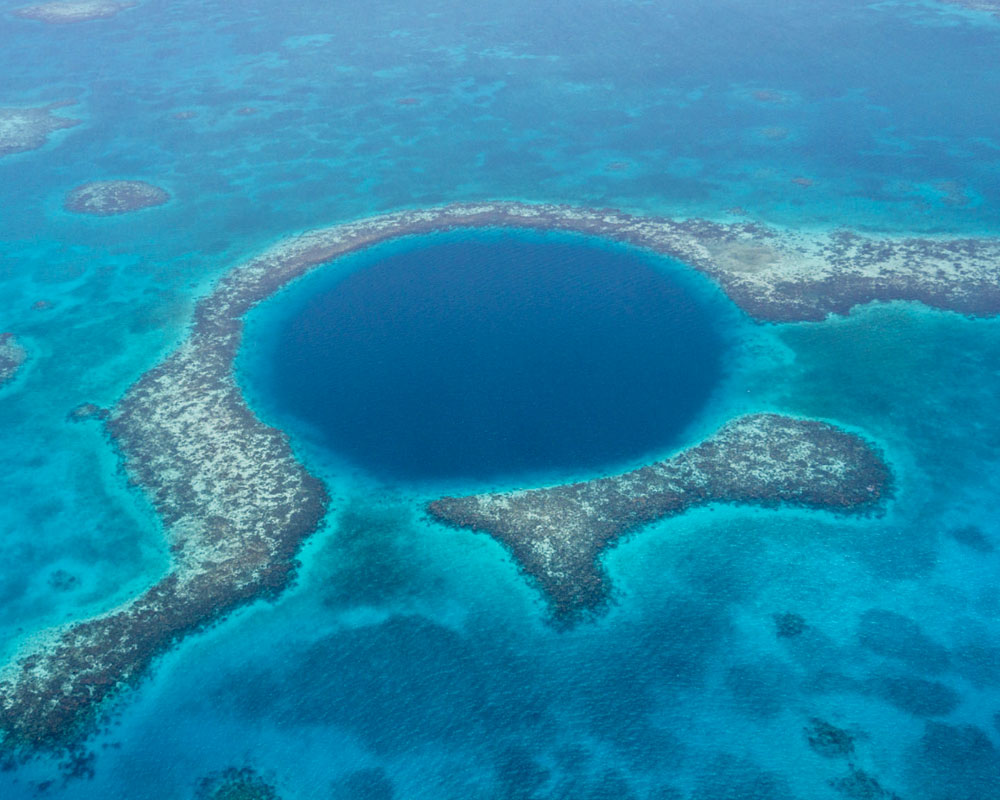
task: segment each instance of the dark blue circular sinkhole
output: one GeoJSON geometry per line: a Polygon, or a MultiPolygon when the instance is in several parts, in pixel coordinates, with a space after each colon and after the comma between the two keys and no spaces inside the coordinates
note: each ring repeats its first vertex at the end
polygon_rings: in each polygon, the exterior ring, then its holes
{"type": "Polygon", "coordinates": [[[569,473],[610,467],[671,446],[700,410],[720,378],[725,347],[721,332],[722,304],[688,271],[665,259],[592,238],[521,231],[469,231],[411,238],[352,257],[351,270],[335,269],[321,281],[312,276],[274,302],[256,336],[265,365],[249,371],[252,392],[281,417],[302,423],[330,449],[379,477],[392,480],[486,479],[536,473],[569,473]]]}

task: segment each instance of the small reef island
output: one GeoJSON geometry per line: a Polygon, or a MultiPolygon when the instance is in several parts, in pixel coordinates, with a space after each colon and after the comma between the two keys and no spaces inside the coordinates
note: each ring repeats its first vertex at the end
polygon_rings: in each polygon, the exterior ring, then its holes
{"type": "Polygon", "coordinates": [[[163,189],[147,182],[132,180],[111,180],[86,183],[70,191],[65,200],[64,207],[71,212],[101,216],[107,216],[128,213],[164,204],[170,199],[170,195],[163,189]]]}
{"type": "Polygon", "coordinates": [[[0,332],[0,388],[13,379],[27,358],[27,351],[18,341],[16,337],[10,332],[0,332]]]}
{"type": "Polygon", "coordinates": [[[51,112],[68,105],[75,105],[77,101],[63,101],[40,107],[26,108],[0,108],[0,157],[16,153],[28,151],[40,148],[47,142],[49,135],[55,131],[73,127],[80,124],[80,120],[57,116],[51,112]]]}
{"type": "Polygon", "coordinates": [[[13,10],[14,15],[27,19],[37,20],[52,24],[60,24],[82,22],[96,19],[112,17],[123,10],[137,5],[132,2],[116,2],[112,0],[66,0],[61,2],[53,2],[23,7],[13,10]]]}
{"type": "Polygon", "coordinates": [[[429,504],[428,509],[435,518],[456,526],[489,533],[511,552],[523,571],[539,584],[560,622],[567,623],[600,606],[607,597],[607,580],[598,563],[602,552],[622,536],[660,518],[679,514],[690,508],[711,503],[756,504],[771,507],[783,505],[859,514],[875,509],[890,489],[890,473],[877,451],[861,439],[825,423],[798,420],[771,414],[756,414],[731,421],[707,440],[670,458],[621,475],[543,489],[440,499],[429,504]]]}
{"type": "MultiPolygon", "coordinates": [[[[144,593],[103,615],[72,623],[29,640],[0,673],[0,734],[4,751],[23,754],[76,747],[93,729],[107,700],[141,678],[154,659],[187,635],[240,606],[277,594],[294,578],[300,545],[319,525],[330,503],[325,487],[296,460],[285,434],[260,422],[248,406],[232,374],[247,311],[297,277],[348,254],[403,236],[469,228],[512,228],[577,232],[630,244],[680,260],[714,280],[731,300],[759,321],[819,320],[874,300],[916,300],[935,307],[982,315],[1000,313],[1000,240],[985,238],[872,238],[849,232],[798,233],[755,224],[645,218],[610,210],[497,202],[453,205],[387,214],[295,236],[228,272],[197,305],[188,337],[169,358],[140,377],[113,409],[106,422],[131,480],[147,493],[163,519],[173,558],[170,570],[144,593]]],[[[603,547],[646,522],[710,501],[779,504],[855,513],[873,510],[887,494],[889,471],[877,452],[860,438],[827,424],[764,414],[736,419],[700,445],[632,473],[565,487],[438,501],[431,511],[452,524],[482,528],[501,538],[549,593],[556,608],[572,612],[598,605],[606,590],[596,561],[603,547]],[[552,570],[567,564],[572,570],[564,579],[552,570]]]]}

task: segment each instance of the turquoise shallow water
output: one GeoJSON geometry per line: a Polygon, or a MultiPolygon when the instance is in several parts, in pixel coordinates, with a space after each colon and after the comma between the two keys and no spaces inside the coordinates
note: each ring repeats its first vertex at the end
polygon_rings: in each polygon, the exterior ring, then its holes
{"type": "MultiPolygon", "coordinates": [[[[0,392],[0,648],[6,654],[35,631],[112,607],[163,573],[168,558],[155,514],[119,471],[113,450],[96,425],[67,423],[66,412],[85,400],[108,406],[183,338],[195,300],[228,268],[289,233],[399,207],[497,197],[725,218],[731,208],[779,225],[965,234],[1000,234],[997,20],[950,6],[909,2],[506,3],[501,7],[421,0],[362,7],[345,3],[196,3],[149,0],[111,19],[56,27],[0,16],[0,107],[79,99],[56,113],[84,120],[37,151],[0,158],[0,330],[15,331],[32,353],[23,376],[0,392]],[[80,182],[114,177],[146,179],[171,191],[172,203],[138,214],[99,220],[62,211],[63,194],[80,182]]],[[[306,548],[299,584],[276,603],[254,606],[170,652],[94,741],[93,777],[62,782],[57,764],[43,760],[0,773],[2,798],[54,797],[189,798],[200,775],[246,764],[269,776],[285,798],[838,798],[848,765],[810,750],[803,729],[817,716],[856,733],[854,764],[904,799],[988,798],[1000,774],[1000,530],[996,522],[999,323],[895,304],[858,309],[849,318],[801,325],[753,326],[742,318],[725,382],[686,434],[697,439],[734,414],[765,409],[831,420],[881,443],[897,474],[898,496],[884,517],[852,522],[822,514],[714,508],[655,525],[608,555],[617,602],[605,617],[566,633],[549,627],[540,600],[494,541],[427,523],[417,490],[377,483],[299,437],[295,449],[330,486],[336,509],[306,548]],[[773,614],[798,613],[808,625],[798,638],[778,638],[773,614]]]]}

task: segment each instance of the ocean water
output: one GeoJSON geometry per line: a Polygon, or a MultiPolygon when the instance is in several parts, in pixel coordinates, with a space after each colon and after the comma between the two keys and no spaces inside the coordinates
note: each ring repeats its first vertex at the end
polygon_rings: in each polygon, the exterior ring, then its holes
{"type": "Polygon", "coordinates": [[[594,239],[524,232],[466,232],[412,238],[365,252],[327,274],[321,271],[265,305],[251,324],[241,364],[257,410],[280,428],[315,435],[318,445],[385,480],[418,483],[446,479],[535,481],[609,469],[675,447],[722,378],[727,344],[741,320],[717,289],[682,265],[594,239]]]}
{"type": "MultiPolygon", "coordinates": [[[[82,401],[108,406],[185,337],[194,304],[227,269],[289,234],[389,210],[485,197],[616,207],[640,213],[751,219],[797,228],[996,235],[1000,232],[1000,20],[936,2],[595,0],[494,4],[399,0],[379,4],[144,1],[110,19],[54,27],[10,16],[18,2],[0,2],[0,108],[78,99],[56,113],[83,120],[36,151],[0,158],[0,330],[15,332],[31,352],[23,375],[0,391],[0,649],[5,659],[32,633],[113,607],[157,579],[169,564],[162,529],[146,497],[128,485],[101,427],[65,418],[82,401]],[[111,178],[145,179],[171,191],[170,204],[129,216],[88,219],[62,210],[63,195],[81,182],[111,178]]],[[[615,602],[603,617],[565,632],[550,626],[542,600],[492,539],[431,524],[421,512],[430,490],[413,480],[385,480],[321,443],[305,425],[288,425],[297,455],[329,485],[335,508],[304,550],[298,584],[275,602],[255,604],[173,649],[136,690],[124,693],[93,740],[93,777],[65,779],[57,760],[43,758],[0,773],[0,798],[193,798],[199,778],[231,766],[255,768],[286,798],[799,798],[884,797],[863,781],[845,782],[854,767],[905,800],[987,800],[1000,783],[1000,528],[994,511],[1000,486],[1000,323],[901,304],[875,304],[817,324],[755,325],[730,308],[719,378],[673,441],[695,441],[738,412],[769,410],[830,420],[883,446],[898,485],[886,515],[854,521],[818,513],[711,507],[651,526],[607,555],[615,602]],[[854,734],[853,767],[810,748],[806,731],[818,717],[854,734]],[[806,622],[801,636],[779,637],[774,616],[793,612],[806,622]]],[[[329,288],[364,277],[361,256],[315,273],[317,291],[329,288]]],[[[290,308],[277,298],[250,322],[248,344],[290,308]]],[[[241,365],[251,403],[264,417],[277,412],[241,365]]],[[[479,481],[455,468],[450,490],[475,489],[479,481]]],[[[674,447],[669,436],[640,441],[658,456],[674,447]]],[[[593,464],[644,457],[635,450],[595,457],[593,464]]],[[[456,237],[455,247],[475,247],[482,239],[456,237]]],[[[554,478],[573,468],[547,461],[554,478]]]]}

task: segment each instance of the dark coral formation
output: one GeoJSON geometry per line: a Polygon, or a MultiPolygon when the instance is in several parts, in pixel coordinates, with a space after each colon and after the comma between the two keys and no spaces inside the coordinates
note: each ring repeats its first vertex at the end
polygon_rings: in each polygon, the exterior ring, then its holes
{"type": "Polygon", "coordinates": [[[607,579],[599,563],[602,552],[626,534],[656,520],[708,503],[734,503],[772,506],[786,505],[854,513],[872,512],[890,489],[890,473],[876,450],[862,439],[822,422],[797,420],[772,414],[756,414],[733,420],[704,442],[673,457],[621,475],[543,489],[442,499],[430,503],[428,509],[435,518],[452,525],[488,533],[510,550],[522,570],[537,582],[561,620],[571,620],[603,604],[608,594],[607,579]]]}
{"type": "Polygon", "coordinates": [[[279,795],[273,786],[249,767],[239,768],[234,767],[217,774],[210,775],[199,782],[197,794],[198,800],[279,800],[279,795]]]}
{"type": "Polygon", "coordinates": [[[870,692],[902,711],[921,717],[947,716],[957,709],[960,703],[960,697],[957,692],[942,683],[904,675],[899,676],[879,676],[871,680],[868,687],[870,692]]]}
{"type": "Polygon", "coordinates": [[[896,612],[880,609],[870,609],[861,616],[858,629],[858,637],[861,645],[876,654],[897,660],[905,664],[915,672],[937,674],[946,670],[950,665],[949,651],[924,633],[916,622],[896,612]]]}
{"type": "Polygon", "coordinates": [[[54,115],[52,111],[67,105],[73,105],[76,101],[66,101],[33,108],[0,108],[0,157],[12,154],[40,148],[47,142],[49,135],[55,131],[73,127],[80,124],[80,120],[54,115]]]}
{"type": "Polygon", "coordinates": [[[807,740],[811,748],[817,753],[828,758],[844,758],[852,756],[855,748],[853,735],[846,730],[838,727],[820,718],[815,717],[810,720],[810,724],[805,730],[807,740]]]}
{"type": "Polygon", "coordinates": [[[383,769],[378,767],[371,767],[357,770],[336,781],[332,787],[331,800],[394,800],[396,793],[392,782],[383,769]]]}
{"type": "Polygon", "coordinates": [[[94,181],[77,187],[69,192],[65,200],[64,207],[71,212],[101,216],[118,215],[164,204],[170,199],[170,195],[162,188],[142,181],[127,180],[94,181]]]}
{"type": "Polygon", "coordinates": [[[932,722],[927,724],[923,735],[912,752],[908,771],[910,782],[921,796],[933,800],[988,800],[996,797],[1000,770],[1000,751],[984,730],[972,725],[950,725],[932,722]]]}
{"type": "Polygon", "coordinates": [[[776,634],[778,638],[794,638],[802,634],[808,626],[805,620],[802,616],[792,612],[786,612],[773,615],[773,619],[775,624],[776,634]]]}
{"type": "Polygon", "coordinates": [[[872,775],[856,767],[852,766],[849,773],[843,777],[830,781],[831,787],[850,800],[900,800],[899,796],[882,786],[880,782],[872,775]]]}
{"type": "Polygon", "coordinates": [[[0,386],[13,379],[27,358],[27,351],[11,332],[2,332],[0,336],[0,386]]]}
{"type": "Polygon", "coordinates": [[[37,20],[52,24],[61,24],[72,23],[111,17],[123,10],[135,6],[134,2],[116,2],[112,0],[61,0],[56,2],[52,2],[15,9],[13,13],[17,16],[27,19],[37,20]]]}
{"type": "Polygon", "coordinates": [[[979,526],[973,525],[967,525],[949,530],[949,535],[957,542],[981,554],[988,554],[994,552],[995,548],[985,533],[979,526]]]}

